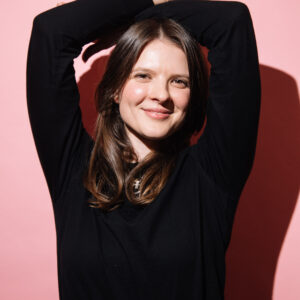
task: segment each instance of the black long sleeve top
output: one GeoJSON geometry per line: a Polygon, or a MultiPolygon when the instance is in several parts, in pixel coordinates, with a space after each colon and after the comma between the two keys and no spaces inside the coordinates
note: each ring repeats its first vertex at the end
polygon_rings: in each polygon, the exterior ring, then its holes
{"type": "Polygon", "coordinates": [[[225,254],[230,240],[235,211],[241,193],[252,167],[255,153],[260,105],[260,78],[256,42],[251,17],[247,6],[241,2],[187,1],[170,2],[155,6],[151,0],[79,0],[46,11],[35,17],[29,46],[27,70],[27,103],[32,130],[39,157],[46,179],[53,204],[57,236],[57,249],[59,292],[61,300],[138,299],[201,299],[212,300],[224,298],[225,273],[225,254]],[[103,32],[132,20],[139,20],[156,16],[160,16],[174,19],[186,28],[201,44],[209,49],[208,59],[211,64],[206,128],[196,144],[182,150],[173,173],[155,201],[139,211],[129,203],[109,213],[105,213],[88,205],[89,192],[83,187],[82,178],[85,163],[93,143],[82,124],[78,90],[74,74],[73,61],[81,52],[83,45],[94,40],[103,32]]]}

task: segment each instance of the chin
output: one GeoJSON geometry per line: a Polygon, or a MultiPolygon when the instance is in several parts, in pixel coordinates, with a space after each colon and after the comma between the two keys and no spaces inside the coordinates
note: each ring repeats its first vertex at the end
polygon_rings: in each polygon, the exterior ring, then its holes
{"type": "Polygon", "coordinates": [[[166,132],[159,132],[155,133],[151,132],[152,133],[147,132],[143,132],[142,137],[149,140],[162,140],[170,136],[171,134],[170,132],[164,133],[166,132]]]}

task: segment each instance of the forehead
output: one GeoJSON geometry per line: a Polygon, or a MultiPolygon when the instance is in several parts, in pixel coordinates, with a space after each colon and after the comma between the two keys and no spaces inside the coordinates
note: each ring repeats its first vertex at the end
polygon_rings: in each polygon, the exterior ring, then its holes
{"type": "Polygon", "coordinates": [[[141,53],[133,69],[142,68],[147,68],[155,70],[160,70],[169,71],[174,70],[184,72],[188,72],[188,64],[187,60],[186,55],[182,49],[178,46],[171,42],[167,40],[160,40],[156,39],[147,44],[141,53]]]}

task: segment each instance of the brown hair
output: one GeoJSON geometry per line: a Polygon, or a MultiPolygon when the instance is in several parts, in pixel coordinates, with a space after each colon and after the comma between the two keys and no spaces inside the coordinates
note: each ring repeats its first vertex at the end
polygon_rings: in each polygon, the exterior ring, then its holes
{"type": "Polygon", "coordinates": [[[95,128],[95,143],[90,156],[86,172],[84,176],[84,186],[93,195],[89,202],[91,206],[110,211],[118,207],[123,200],[124,192],[128,200],[137,205],[145,205],[151,203],[164,187],[175,165],[177,156],[181,150],[189,146],[191,136],[202,128],[205,119],[208,88],[208,74],[203,55],[196,40],[180,25],[172,19],[160,18],[153,18],[137,22],[130,26],[128,30],[121,36],[112,52],[108,61],[105,73],[96,90],[95,98],[98,115],[95,128]],[[160,141],[159,150],[151,151],[132,171],[128,163],[138,159],[125,131],[124,124],[119,112],[118,104],[114,101],[114,97],[123,87],[141,53],[147,44],[156,39],[166,39],[182,49],[187,57],[190,79],[190,97],[186,115],[180,127],[170,136],[160,141]],[[139,195],[135,193],[133,186],[135,179],[141,176],[139,195]]]}

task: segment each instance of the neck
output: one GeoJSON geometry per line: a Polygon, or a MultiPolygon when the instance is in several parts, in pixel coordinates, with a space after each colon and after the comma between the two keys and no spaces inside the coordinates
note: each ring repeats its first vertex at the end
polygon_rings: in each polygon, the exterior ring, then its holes
{"type": "Polygon", "coordinates": [[[134,150],[138,158],[138,162],[139,161],[143,160],[145,156],[149,154],[151,151],[156,150],[157,150],[157,145],[158,145],[157,141],[154,141],[148,140],[140,136],[139,136],[129,128],[125,127],[126,131],[126,132],[134,150]]]}

